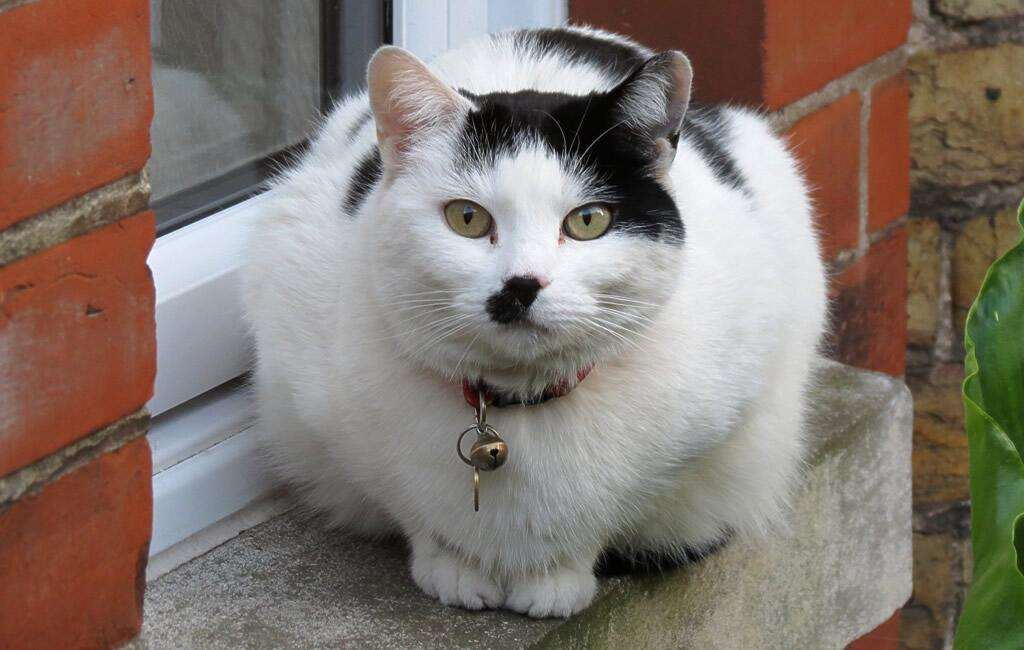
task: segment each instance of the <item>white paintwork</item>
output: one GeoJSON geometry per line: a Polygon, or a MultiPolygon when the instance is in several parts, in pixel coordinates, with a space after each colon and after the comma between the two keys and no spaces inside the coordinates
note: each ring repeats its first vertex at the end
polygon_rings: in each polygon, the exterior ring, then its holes
{"type": "Polygon", "coordinates": [[[487,4],[487,30],[492,32],[515,28],[534,27],[538,28],[564,24],[568,19],[568,0],[558,0],[554,1],[544,0],[491,0],[483,4],[487,4]]]}
{"type": "Polygon", "coordinates": [[[153,484],[154,498],[154,522],[150,551],[154,555],[195,534],[212,524],[238,511],[255,500],[273,491],[273,483],[260,470],[261,465],[255,431],[249,428],[155,475],[153,484]]]}
{"type": "Polygon", "coordinates": [[[428,60],[452,48],[457,47],[483,34],[513,28],[554,26],[566,22],[568,13],[567,0],[396,0],[393,6],[394,42],[428,60]]]}
{"type": "Polygon", "coordinates": [[[238,297],[238,271],[246,224],[255,219],[268,197],[259,195],[158,239],[149,258],[156,292],[157,374],[153,397],[147,405],[152,415],[158,415],[244,373],[251,366],[250,347],[238,297]]]}
{"type": "Polygon", "coordinates": [[[241,382],[232,382],[207,392],[179,408],[173,409],[154,419],[149,435],[153,458],[153,473],[157,474],[199,453],[251,426],[254,422],[254,414],[250,391],[241,382]]]}

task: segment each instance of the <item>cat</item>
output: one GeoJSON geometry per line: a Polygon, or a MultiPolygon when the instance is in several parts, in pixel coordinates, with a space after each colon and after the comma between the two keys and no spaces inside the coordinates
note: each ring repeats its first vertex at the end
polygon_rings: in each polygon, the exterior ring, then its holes
{"type": "Polygon", "coordinates": [[[802,466],[804,401],[826,316],[826,284],[807,186],[793,157],[761,115],[737,108],[690,105],[692,66],[680,51],[654,53],[627,38],[585,27],[500,32],[443,54],[428,65],[400,47],[384,46],[369,62],[367,92],[345,100],[332,112],[299,163],[279,178],[249,239],[243,294],[257,347],[256,389],[270,464],[313,507],[348,532],[369,535],[402,534],[411,546],[411,576],[421,590],[445,604],[471,609],[506,608],[535,617],[567,617],[585,608],[596,594],[595,562],[607,548],[629,556],[685,557],[736,536],[763,534],[783,522],[802,466]],[[487,420],[508,444],[508,462],[480,477],[480,510],[473,509],[472,471],[455,452],[458,435],[475,423],[474,401],[483,395],[487,420]]]}

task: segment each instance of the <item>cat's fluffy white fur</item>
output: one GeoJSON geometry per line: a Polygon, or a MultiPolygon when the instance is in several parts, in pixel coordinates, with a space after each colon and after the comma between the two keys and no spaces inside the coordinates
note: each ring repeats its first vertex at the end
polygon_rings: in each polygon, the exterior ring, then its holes
{"type": "MultiPolygon", "coordinates": [[[[760,534],[782,520],[801,467],[803,398],[825,315],[825,281],[806,187],[794,159],[758,114],[726,108],[716,134],[745,182],[731,185],[683,131],[675,158],[659,180],[674,199],[686,230],[682,246],[617,231],[592,241],[557,241],[561,219],[573,208],[596,198],[584,175],[573,173],[538,142],[525,142],[484,169],[458,168],[454,140],[463,109],[410,67],[381,91],[397,107],[404,99],[426,115],[401,114],[422,126],[413,145],[384,141],[384,176],[352,215],[343,208],[359,163],[398,126],[367,119],[367,94],[351,98],[334,110],[302,161],[279,180],[252,234],[245,274],[245,300],[258,348],[256,383],[270,464],[313,506],[346,530],[371,534],[399,531],[411,542],[413,580],[441,602],[473,609],[502,606],[534,616],[567,616],[587,606],[595,591],[594,562],[604,548],[676,554],[707,547],[730,535],[760,534]],[[482,477],[481,511],[471,508],[471,471],[455,455],[455,439],[473,420],[460,388],[461,377],[479,377],[502,389],[530,393],[592,361],[592,374],[567,396],[538,405],[492,409],[488,418],[511,446],[507,465],[482,477]],[[545,275],[552,283],[540,292],[530,314],[552,329],[511,328],[490,321],[483,305],[509,275],[545,275]],[[440,206],[454,198],[470,198],[491,211],[500,234],[496,243],[459,237],[444,223],[440,206]],[[598,295],[617,295],[621,318],[594,305],[598,295]],[[453,124],[431,113],[431,102],[447,102],[453,124]],[[595,326],[597,313],[612,324],[595,326]]],[[[623,78],[584,58],[503,35],[474,42],[429,64],[440,80],[476,95],[525,89],[581,95],[614,89],[623,78]]],[[[589,29],[574,34],[637,47],[629,41],[589,29]]]]}

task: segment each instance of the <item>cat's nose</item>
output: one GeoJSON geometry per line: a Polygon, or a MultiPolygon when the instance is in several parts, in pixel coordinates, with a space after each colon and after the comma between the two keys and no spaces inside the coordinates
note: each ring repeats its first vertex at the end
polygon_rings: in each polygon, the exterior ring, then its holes
{"type": "Polygon", "coordinates": [[[527,311],[536,299],[538,292],[548,283],[532,276],[515,276],[506,281],[501,291],[494,294],[487,300],[487,310],[492,319],[500,323],[510,323],[523,319],[527,311]]]}

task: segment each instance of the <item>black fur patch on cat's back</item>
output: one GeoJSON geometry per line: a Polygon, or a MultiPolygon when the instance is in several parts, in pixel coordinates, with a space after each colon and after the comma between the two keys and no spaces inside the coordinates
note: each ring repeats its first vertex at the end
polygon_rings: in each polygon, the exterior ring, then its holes
{"type": "Polygon", "coordinates": [[[345,212],[350,216],[354,216],[362,205],[368,195],[380,180],[383,174],[381,157],[378,147],[374,146],[363,158],[358,165],[351,179],[344,203],[345,212]]]}
{"type": "Polygon", "coordinates": [[[585,169],[604,192],[615,198],[609,201],[614,217],[611,230],[674,244],[682,244],[685,233],[683,222],[673,199],[655,177],[651,168],[658,154],[653,142],[645,141],[616,118],[614,99],[610,93],[592,93],[584,96],[525,90],[477,95],[460,90],[478,106],[468,116],[461,135],[460,148],[464,156],[462,166],[491,166],[499,156],[515,153],[522,144],[538,140],[565,162],[565,167],[585,169]]]}
{"type": "Polygon", "coordinates": [[[607,71],[612,78],[623,79],[645,61],[649,53],[639,48],[626,43],[590,35],[579,31],[555,28],[517,31],[512,35],[515,40],[527,47],[532,47],[542,52],[555,52],[574,62],[583,62],[607,71]]]}
{"type": "Polygon", "coordinates": [[[722,108],[692,105],[685,116],[681,135],[682,139],[694,146],[709,165],[720,182],[749,193],[744,179],[734,159],[726,147],[728,135],[726,117],[722,108]]]}

